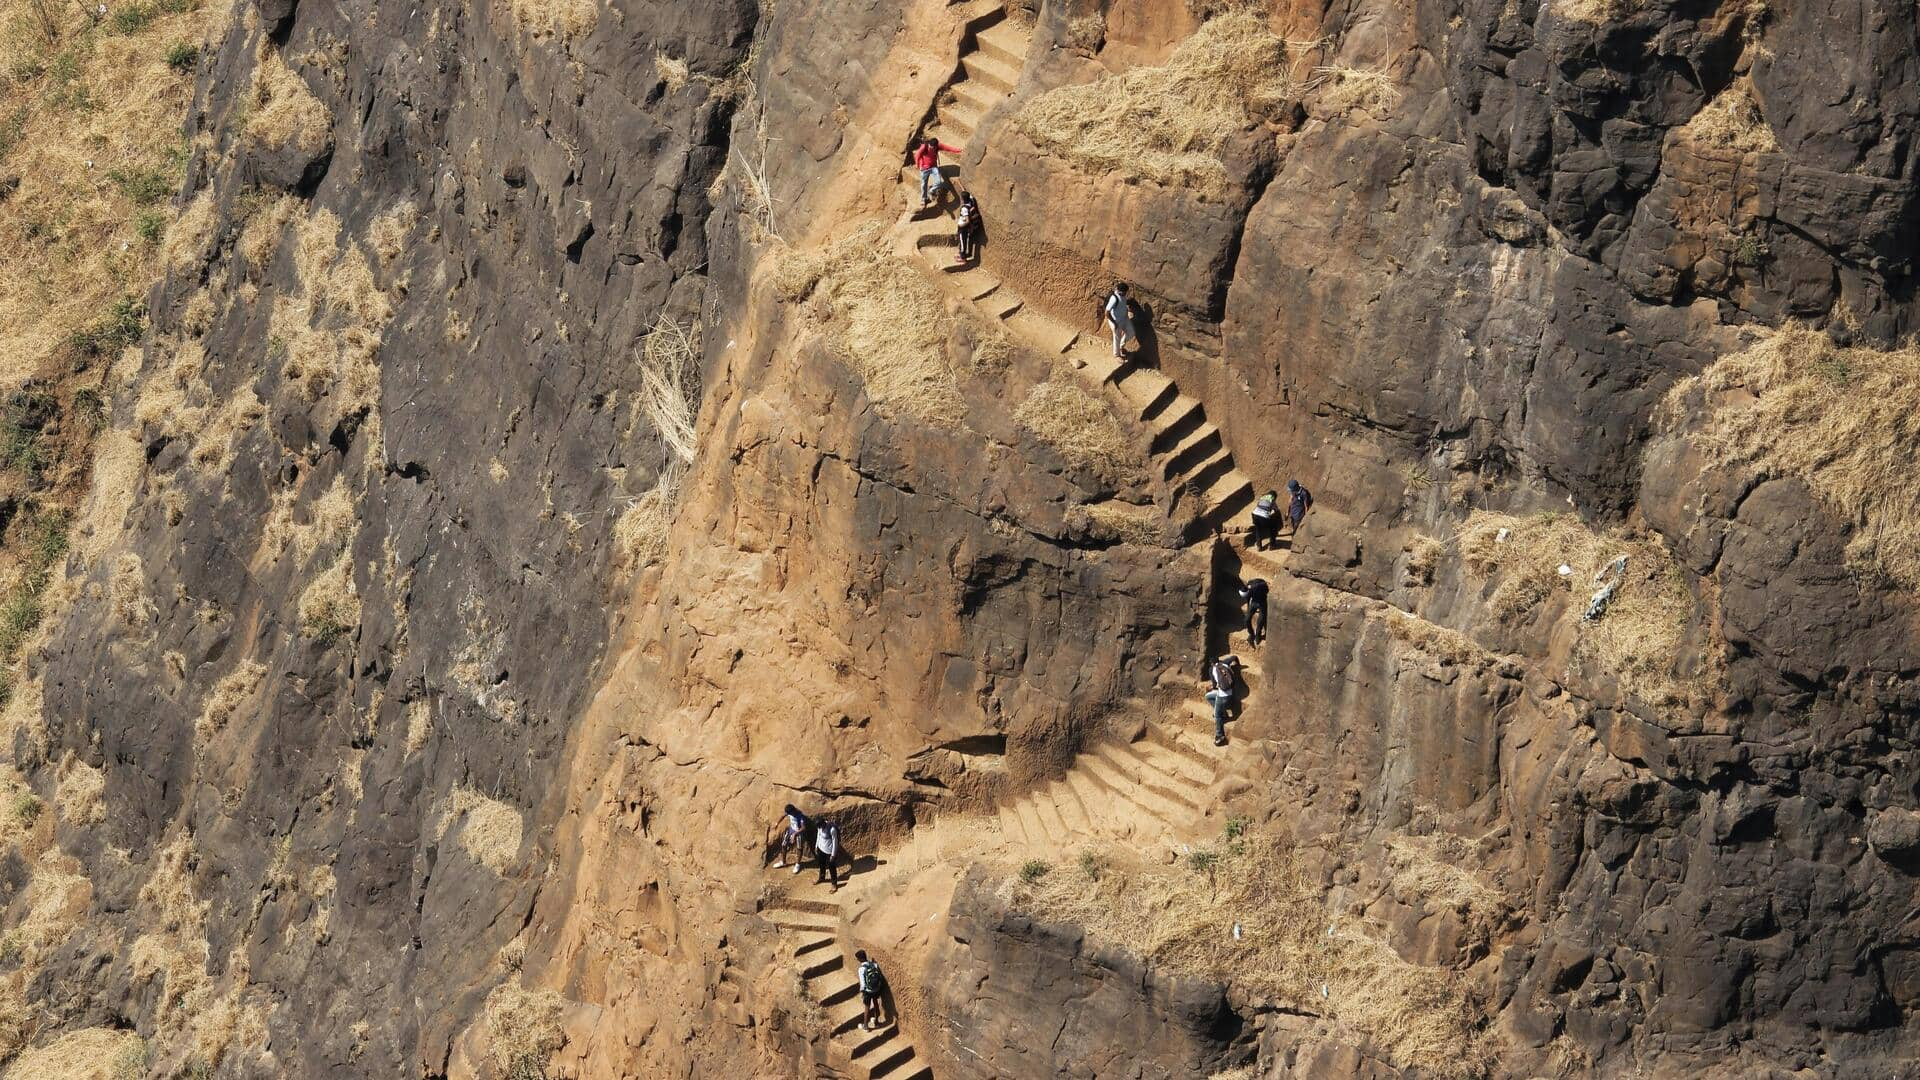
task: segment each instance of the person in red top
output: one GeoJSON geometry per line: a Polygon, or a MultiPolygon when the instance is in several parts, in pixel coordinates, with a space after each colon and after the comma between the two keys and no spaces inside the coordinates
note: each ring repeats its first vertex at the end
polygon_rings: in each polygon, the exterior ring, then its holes
{"type": "Polygon", "coordinates": [[[927,136],[918,144],[912,154],[913,165],[920,171],[922,208],[927,206],[935,190],[945,182],[939,171],[939,156],[941,152],[960,155],[964,149],[947,145],[927,136]]]}

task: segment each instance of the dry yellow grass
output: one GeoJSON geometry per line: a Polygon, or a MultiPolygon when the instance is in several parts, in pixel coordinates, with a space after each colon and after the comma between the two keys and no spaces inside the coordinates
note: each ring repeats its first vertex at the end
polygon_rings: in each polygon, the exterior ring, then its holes
{"type": "Polygon", "coordinates": [[[1424,906],[1430,910],[1448,910],[1456,915],[1476,942],[1485,946],[1510,917],[1511,906],[1503,895],[1467,870],[1471,853],[1465,840],[1451,834],[1437,834],[1423,837],[1393,836],[1387,841],[1388,865],[1392,873],[1391,887],[1397,899],[1411,906],[1424,906]]]}
{"type": "Polygon", "coordinates": [[[546,1075],[547,1061],[566,1043],[560,1019],[566,1001],[551,990],[529,990],[515,982],[507,982],[496,988],[488,997],[483,1013],[486,1054],[495,1076],[506,1078],[538,1077],[546,1075]]]}
{"type": "Polygon", "coordinates": [[[368,240],[377,260],[383,268],[391,266],[405,251],[408,238],[421,216],[416,204],[409,200],[398,204],[374,219],[369,228],[368,240]]]}
{"type": "Polygon", "coordinates": [[[1058,88],[1034,98],[1014,115],[1012,122],[1043,151],[1065,160],[1081,171],[1098,176],[1114,172],[1217,194],[1228,186],[1221,152],[1229,137],[1270,114],[1295,92],[1286,43],[1269,29],[1264,14],[1250,7],[1211,19],[1176,49],[1164,66],[1136,68],[1089,84],[1058,88]]]}
{"type": "Polygon", "coordinates": [[[249,110],[245,118],[244,134],[247,140],[268,149],[277,151],[291,147],[306,155],[319,155],[331,144],[331,114],[313,94],[304,79],[287,65],[276,51],[268,51],[261,57],[255,69],[249,110]]]}
{"type": "Polygon", "coordinates": [[[129,627],[144,627],[154,622],[157,617],[157,609],[149,594],[143,560],[136,552],[123,552],[116,559],[109,581],[109,595],[114,616],[121,625],[129,627]]]}
{"type": "Polygon", "coordinates": [[[1573,21],[1596,24],[1622,19],[1637,13],[1645,7],[1645,0],[1556,0],[1552,10],[1561,17],[1573,21]]]}
{"type": "Polygon", "coordinates": [[[266,671],[264,665],[248,659],[219,680],[207,697],[202,711],[195,724],[195,736],[202,741],[209,739],[224,729],[241,706],[258,690],[266,671]]]}
{"type": "Polygon", "coordinates": [[[1310,83],[1312,90],[1311,98],[1324,112],[1341,113],[1357,110],[1378,116],[1399,101],[1400,92],[1389,72],[1380,68],[1361,67],[1342,62],[1336,62],[1314,70],[1310,83]]]}
{"type": "Polygon", "coordinates": [[[1747,153],[1767,153],[1780,151],[1778,139],[1760,109],[1748,79],[1742,78],[1734,81],[1675,132],[1699,145],[1747,153]]]}
{"type": "Polygon", "coordinates": [[[1123,543],[1144,544],[1161,544],[1164,539],[1164,522],[1158,510],[1150,506],[1135,506],[1114,501],[1105,501],[1071,508],[1065,518],[1070,526],[1087,527],[1097,534],[1106,534],[1123,543]]]}
{"type": "Polygon", "coordinates": [[[440,820],[438,832],[443,836],[449,828],[458,826],[460,847],[475,861],[496,873],[503,873],[512,865],[521,844],[523,824],[520,812],[508,804],[486,797],[473,788],[458,788],[451,795],[440,820]]]}
{"type": "Polygon", "coordinates": [[[92,23],[84,4],[40,3],[58,31],[50,40],[42,31],[34,0],[0,0],[7,78],[0,94],[0,169],[19,178],[19,187],[0,203],[0,342],[0,389],[11,389],[52,359],[70,335],[97,322],[121,296],[140,296],[165,265],[160,238],[175,216],[167,202],[180,185],[181,121],[191,101],[193,78],[167,66],[169,43],[199,40],[218,23],[223,4],[203,4],[184,12],[161,11],[139,32],[126,35],[92,23]]]}
{"type": "Polygon", "coordinates": [[[352,494],[347,485],[346,474],[342,473],[306,510],[307,522],[295,522],[299,492],[297,488],[288,488],[275,493],[260,545],[261,554],[270,561],[290,550],[301,562],[311,557],[316,551],[333,548],[335,544],[354,533],[357,513],[352,494]]]}
{"type": "Polygon", "coordinates": [[[662,470],[653,487],[633,500],[615,521],[613,536],[620,566],[637,570],[660,560],[665,556],[668,536],[678,502],[683,470],[671,464],[662,470]]]}
{"type": "Polygon", "coordinates": [[[689,326],[661,313],[643,340],[640,358],[640,384],[637,396],[638,406],[664,444],[683,462],[691,462],[696,450],[694,426],[698,404],[700,369],[700,334],[698,324],[689,326]]]}
{"type": "Polygon", "coordinates": [[[1056,451],[1071,464],[1116,482],[1136,474],[1142,460],[1108,405],[1081,386],[1072,376],[1057,377],[1033,387],[1012,416],[1019,426],[1056,451]]]}
{"type": "Polygon", "coordinates": [[[298,602],[298,616],[303,634],[327,643],[349,633],[358,626],[361,614],[361,602],[353,581],[351,551],[344,551],[329,567],[314,578],[302,592],[298,602]]]}
{"type": "Polygon", "coordinates": [[[433,729],[433,718],[431,705],[427,698],[419,698],[409,703],[407,711],[407,727],[405,739],[406,752],[410,756],[419,752],[431,737],[433,729]]]}
{"type": "Polygon", "coordinates": [[[688,84],[690,74],[689,67],[685,60],[671,57],[664,53],[656,53],[654,61],[656,74],[662,81],[668,93],[678,92],[688,84]]]}
{"type": "Polygon", "coordinates": [[[1367,1034],[1400,1065],[1430,1070],[1436,1076],[1459,1077],[1482,1075],[1486,1062],[1481,1009],[1461,979],[1452,972],[1409,964],[1356,920],[1328,914],[1318,882],[1309,879],[1279,841],[1255,834],[1207,851],[1205,856],[1173,865],[1110,865],[1096,877],[1061,868],[1026,883],[1010,872],[1007,883],[1016,907],[1082,926],[1093,941],[1120,946],[1170,971],[1225,979],[1248,991],[1324,1015],[1367,1034]]]}
{"type": "Polygon", "coordinates": [[[1513,622],[1528,617],[1550,596],[1567,595],[1564,619],[1579,620],[1598,584],[1595,578],[1619,556],[1628,556],[1624,578],[1602,617],[1582,625],[1573,655],[1576,665],[1595,675],[1611,677],[1625,690],[1660,708],[1690,708],[1711,697],[1717,679],[1714,656],[1683,657],[1682,647],[1695,606],[1682,571],[1657,537],[1626,532],[1598,533],[1570,513],[1546,513],[1520,517],[1478,510],[1470,515],[1458,539],[1468,570],[1500,580],[1489,602],[1496,615],[1513,622]],[[1561,564],[1571,568],[1568,576],[1557,573],[1561,564]]]}
{"type": "Polygon", "coordinates": [[[590,32],[598,21],[598,4],[593,0],[510,0],[512,15],[519,26],[536,37],[557,36],[564,38],[574,38],[590,32]]]}
{"type": "Polygon", "coordinates": [[[1885,578],[1911,590],[1920,590],[1920,487],[1913,475],[1920,448],[1920,345],[1890,350],[1837,346],[1822,332],[1796,324],[1773,333],[1742,352],[1719,360],[1699,376],[1676,387],[1668,399],[1670,417],[1697,384],[1707,392],[1707,410],[1692,438],[1720,463],[1747,465],[1765,474],[1802,478],[1821,507],[1847,521],[1854,529],[1846,553],[1855,572],[1885,578]]]}
{"type": "Polygon", "coordinates": [[[105,776],[101,770],[88,764],[69,752],[62,760],[57,773],[57,788],[54,804],[62,823],[71,827],[89,828],[102,822],[106,818],[105,793],[105,776]]]}
{"type": "Polygon", "coordinates": [[[107,1028],[86,1028],[68,1033],[43,1046],[27,1050],[14,1060],[0,1076],[4,1080],[124,1080],[123,1062],[131,1051],[139,1051],[144,1045],[139,1035],[127,1030],[107,1028]]]}
{"type": "Polygon", "coordinates": [[[772,280],[777,293],[789,303],[806,303],[833,338],[846,362],[862,379],[869,398],[884,416],[908,415],[938,426],[957,427],[962,423],[966,409],[945,349],[954,324],[938,293],[915,267],[891,253],[877,224],[871,224],[818,251],[787,251],[775,263],[772,280]]]}

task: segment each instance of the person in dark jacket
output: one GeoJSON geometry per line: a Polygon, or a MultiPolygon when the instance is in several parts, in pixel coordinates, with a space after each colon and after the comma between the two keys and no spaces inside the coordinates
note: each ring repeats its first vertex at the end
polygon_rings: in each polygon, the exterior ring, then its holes
{"type": "Polygon", "coordinates": [[[1239,595],[1246,605],[1247,628],[1251,642],[1255,645],[1261,644],[1266,634],[1267,614],[1268,584],[1264,579],[1256,578],[1239,587],[1239,595]]]}
{"type": "Polygon", "coordinates": [[[971,261],[977,255],[977,245],[981,224],[980,208],[972,192],[964,192],[956,217],[957,263],[964,264],[971,261]]]}
{"type": "Polygon", "coordinates": [[[1313,503],[1313,498],[1310,492],[1296,480],[1289,479],[1287,486],[1290,496],[1288,515],[1290,526],[1290,536],[1296,535],[1301,522],[1313,503]]]}

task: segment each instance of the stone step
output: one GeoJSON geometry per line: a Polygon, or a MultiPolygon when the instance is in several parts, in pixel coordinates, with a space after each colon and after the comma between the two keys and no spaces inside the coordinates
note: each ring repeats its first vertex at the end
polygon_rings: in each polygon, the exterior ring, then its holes
{"type": "Polygon", "coordinates": [[[1097,784],[1121,803],[1116,808],[1115,816],[1123,820],[1137,822],[1145,820],[1162,826],[1184,810],[1154,796],[1137,782],[1124,768],[1102,753],[1103,743],[1082,754],[1078,763],[1097,784]]]}
{"type": "Polygon", "coordinates": [[[969,80],[975,80],[997,89],[1003,94],[1008,94],[1017,86],[1021,73],[1020,67],[977,50],[962,56],[961,66],[969,80]]]}
{"type": "Polygon", "coordinates": [[[1184,396],[1182,401],[1162,413],[1159,419],[1161,423],[1154,435],[1150,448],[1151,452],[1158,454],[1177,452],[1180,447],[1192,441],[1195,436],[1205,430],[1218,430],[1206,420],[1204,407],[1198,400],[1184,396]]]}
{"type": "Polygon", "coordinates": [[[1008,20],[1003,20],[977,33],[975,51],[979,54],[1018,70],[1024,69],[1026,58],[1030,45],[1030,37],[1027,31],[1008,20]]]}
{"type": "Polygon", "coordinates": [[[949,84],[948,89],[957,101],[964,103],[969,109],[982,116],[988,113],[1007,96],[1007,89],[993,87],[983,82],[977,82],[970,79],[962,79],[949,84]]]}
{"type": "Polygon", "coordinates": [[[931,1066],[923,1065],[921,1067],[905,1076],[899,1078],[899,1080],[934,1080],[934,1074],[931,1066]]]}
{"type": "Polygon", "coordinates": [[[859,1037],[849,1055],[856,1060],[881,1052],[887,1048],[887,1044],[895,1042],[901,1039],[897,1024],[889,1024],[878,1031],[862,1031],[855,1029],[859,1037]]]}
{"type": "Polygon", "coordinates": [[[1163,467],[1163,477],[1170,480],[1191,474],[1204,462],[1223,448],[1219,430],[1211,424],[1204,423],[1193,427],[1187,435],[1172,446],[1165,455],[1163,467]]]}
{"type": "Polygon", "coordinates": [[[1163,785],[1199,809],[1208,802],[1208,789],[1211,783],[1211,771],[1200,768],[1183,756],[1144,737],[1131,744],[1131,749],[1160,780],[1163,785]]]}
{"type": "Polygon", "coordinates": [[[1077,366],[1083,366],[1090,377],[1101,383],[1109,383],[1121,369],[1120,363],[1114,359],[1104,343],[1095,335],[1082,335],[1079,344],[1071,352],[1069,358],[1077,366]]]}
{"type": "Polygon", "coordinates": [[[1070,349],[1078,338],[1078,332],[1059,322],[1030,309],[1021,311],[1018,317],[1009,321],[1009,330],[1049,354],[1064,354],[1070,349]]]}
{"type": "Polygon", "coordinates": [[[1253,485],[1250,479],[1236,469],[1218,481],[1202,498],[1206,519],[1217,527],[1224,526],[1236,515],[1251,506],[1255,498],[1253,485]]]}
{"type": "Polygon", "coordinates": [[[833,947],[837,941],[836,936],[823,936],[802,941],[793,949],[793,955],[797,958],[802,958],[825,949],[833,947]]]}
{"type": "Polygon", "coordinates": [[[1190,729],[1169,726],[1156,721],[1149,721],[1146,727],[1146,738],[1182,758],[1205,775],[1212,776],[1213,763],[1200,748],[1179,733],[1190,729]]]}
{"type": "Polygon", "coordinates": [[[1049,838],[1057,845],[1066,843],[1075,831],[1065,818],[1056,799],[1051,795],[1052,783],[1045,788],[1039,789],[1032,795],[1032,804],[1042,825],[1047,831],[1049,838]]]}
{"type": "Polygon", "coordinates": [[[1136,419],[1144,420],[1148,413],[1168,394],[1177,394],[1173,381],[1156,371],[1134,365],[1123,370],[1113,381],[1134,408],[1136,419]]]}
{"type": "Polygon", "coordinates": [[[948,145],[966,147],[979,127],[985,112],[958,97],[951,101],[937,105],[936,123],[946,129],[965,133],[965,139],[948,141],[948,145]]]}
{"type": "Polygon", "coordinates": [[[811,980],[843,969],[845,965],[844,957],[837,953],[803,968],[801,977],[811,980]]]}
{"type": "Polygon", "coordinates": [[[1015,808],[1023,827],[1035,846],[1049,846],[1054,837],[1053,832],[1041,818],[1033,798],[1029,795],[1016,801],[1015,808]]]}
{"type": "Polygon", "coordinates": [[[977,301],[996,291],[1001,285],[1000,280],[990,273],[976,266],[952,271],[951,282],[957,286],[961,295],[969,301],[977,301]]]}
{"type": "Polygon", "coordinates": [[[786,930],[817,935],[837,932],[838,927],[837,920],[832,922],[819,921],[817,917],[809,918],[803,913],[795,913],[788,915],[780,915],[770,919],[771,925],[786,930]]]}
{"type": "Polygon", "coordinates": [[[837,921],[841,911],[841,905],[833,901],[791,896],[779,896],[768,901],[767,910],[776,911],[789,911],[831,916],[837,921]]]}
{"type": "Polygon", "coordinates": [[[1087,812],[1071,785],[1063,780],[1057,780],[1047,788],[1047,794],[1063,822],[1068,834],[1076,836],[1085,836],[1094,832],[1094,825],[1087,812]]]}
{"type": "Polygon", "coordinates": [[[1135,785],[1171,806],[1169,810],[1175,813],[1199,811],[1199,805],[1195,799],[1178,790],[1161,774],[1150,768],[1142,757],[1133,750],[1132,744],[1126,744],[1123,748],[1110,743],[1101,745],[1098,751],[1135,785]]]}
{"type": "Polygon", "coordinates": [[[1015,810],[1009,804],[1003,803],[997,808],[997,815],[1003,834],[1022,844],[1030,844],[1031,841],[1015,810]]]}
{"type": "Polygon", "coordinates": [[[842,1013],[836,1018],[832,1018],[829,1034],[831,1038],[837,1038],[858,1030],[865,1019],[864,1005],[857,1001],[853,1001],[849,1010],[842,1013]]]}
{"type": "Polygon", "coordinates": [[[915,1059],[915,1051],[913,1045],[905,1044],[889,1051],[868,1067],[867,1076],[869,1080],[877,1080],[910,1071],[908,1067],[915,1059]]]}
{"type": "Polygon", "coordinates": [[[1000,320],[1008,320],[1023,307],[1023,300],[1009,289],[1001,288],[979,301],[979,306],[989,317],[1000,320]]]}
{"type": "Polygon", "coordinates": [[[1219,447],[1209,456],[1203,459],[1183,474],[1170,477],[1171,482],[1184,486],[1196,492],[1205,492],[1236,469],[1231,455],[1224,447],[1219,447]]]}
{"type": "Polygon", "coordinates": [[[1076,764],[1075,768],[1069,771],[1064,780],[1068,788],[1082,809],[1093,831],[1122,831],[1116,818],[1112,797],[1094,778],[1076,764]]]}
{"type": "Polygon", "coordinates": [[[857,981],[841,986],[819,1000],[819,1004],[824,1008],[830,1008],[841,1003],[858,998],[859,989],[857,981]]]}

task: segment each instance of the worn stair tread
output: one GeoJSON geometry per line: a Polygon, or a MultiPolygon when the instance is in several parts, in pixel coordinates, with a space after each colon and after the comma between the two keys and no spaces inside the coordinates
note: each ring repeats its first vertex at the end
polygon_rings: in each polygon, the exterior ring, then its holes
{"type": "Polygon", "coordinates": [[[850,1056],[855,1059],[859,1059],[882,1049],[889,1043],[901,1038],[898,1026],[894,1024],[889,1024],[876,1031],[861,1031],[859,1039],[852,1048],[850,1056]]]}
{"type": "Polygon", "coordinates": [[[869,1080],[890,1075],[904,1066],[914,1059],[915,1051],[913,1045],[904,1043],[885,1054],[868,1067],[869,1080]]]}
{"type": "Polygon", "coordinates": [[[1078,831],[1067,818],[1058,800],[1053,793],[1054,784],[1050,783],[1035,793],[1034,804],[1043,824],[1049,829],[1049,834],[1057,846],[1065,843],[1078,831]]]}
{"type": "Polygon", "coordinates": [[[1201,806],[1199,798],[1182,782],[1178,782],[1156,767],[1140,751],[1137,744],[1127,744],[1115,750],[1115,756],[1123,762],[1137,785],[1158,798],[1186,811],[1198,813],[1201,806]]]}
{"type": "Polygon", "coordinates": [[[1194,465],[1184,473],[1170,478],[1171,482],[1199,492],[1209,492],[1218,481],[1235,471],[1234,461],[1230,452],[1222,446],[1194,465]]]}
{"type": "Polygon", "coordinates": [[[997,89],[1004,94],[1009,93],[1017,86],[1021,73],[1018,66],[1000,59],[993,55],[976,49],[962,56],[961,67],[969,80],[978,80],[997,89]]]}
{"type": "Polygon", "coordinates": [[[1098,344],[1091,343],[1089,339],[1083,338],[1081,343],[1070,352],[1070,359],[1084,366],[1090,376],[1099,382],[1106,383],[1111,381],[1121,368],[1121,364],[1112,357],[1110,351],[1098,344]]]}
{"type": "Polygon", "coordinates": [[[1066,828],[1066,835],[1078,836],[1093,832],[1093,825],[1084,807],[1070,785],[1063,780],[1057,780],[1046,788],[1048,797],[1066,828]]]}
{"type": "Polygon", "coordinates": [[[1130,787],[1127,793],[1132,800],[1169,820],[1184,819],[1185,815],[1196,808],[1191,803],[1176,796],[1144,774],[1142,763],[1117,744],[1101,743],[1094,748],[1094,755],[1123,777],[1130,787]]]}
{"type": "Polygon", "coordinates": [[[1189,762],[1210,775],[1213,763],[1200,748],[1179,734],[1183,728],[1169,726],[1158,721],[1150,721],[1147,726],[1147,736],[1159,745],[1184,758],[1189,762]]]}
{"type": "Polygon", "coordinates": [[[958,287],[962,296],[969,301],[977,301],[989,295],[998,289],[1001,284],[1000,280],[990,273],[976,266],[955,273],[951,279],[958,287]]]}
{"type": "Polygon", "coordinates": [[[1132,744],[1134,752],[1163,779],[1165,784],[1181,794],[1198,808],[1206,799],[1211,780],[1207,772],[1186,758],[1146,737],[1132,744]]]}
{"type": "Polygon", "coordinates": [[[806,979],[815,979],[841,969],[845,966],[844,958],[838,954],[829,956],[802,969],[802,977],[806,979]]]}
{"type": "Polygon", "coordinates": [[[1013,810],[1009,804],[1003,803],[996,809],[1002,833],[1020,843],[1030,843],[1025,830],[1019,819],[1017,812],[1013,810]]]}
{"type": "Polygon", "coordinates": [[[1165,475],[1170,478],[1189,473],[1198,465],[1224,445],[1220,431],[1212,424],[1203,423],[1194,426],[1165,452],[1165,475]]]}
{"type": "Polygon", "coordinates": [[[1174,384],[1172,380],[1155,370],[1130,364],[1113,380],[1128,400],[1134,404],[1141,414],[1174,384]]]}
{"type": "Polygon", "coordinates": [[[797,915],[776,917],[769,920],[772,926],[797,932],[818,934],[835,932],[838,928],[837,922],[810,921],[797,915]]]}
{"type": "Polygon", "coordinates": [[[934,1075],[931,1066],[922,1065],[919,1069],[907,1075],[898,1079],[900,1080],[934,1080],[934,1075]]]}
{"type": "Polygon", "coordinates": [[[1031,40],[1028,34],[1007,20],[1003,20],[975,34],[976,51],[1015,68],[1023,68],[1031,40]]]}
{"type": "Polygon", "coordinates": [[[979,301],[980,306],[992,319],[1007,320],[1022,308],[1023,302],[1021,297],[1009,290],[1002,288],[979,301]]]}
{"type": "Polygon", "coordinates": [[[796,958],[803,957],[835,945],[838,940],[835,936],[830,935],[803,941],[794,948],[793,954],[796,958]]]}
{"type": "Polygon", "coordinates": [[[1023,826],[1036,846],[1044,846],[1052,837],[1052,832],[1042,820],[1030,794],[1016,801],[1015,808],[1023,826]]]}
{"type": "Polygon", "coordinates": [[[937,106],[937,114],[940,124],[947,129],[966,132],[966,139],[947,143],[965,148],[978,129],[984,114],[965,100],[956,97],[937,106]]]}
{"type": "Polygon", "coordinates": [[[1019,318],[1011,321],[1011,325],[1015,332],[1048,353],[1055,354],[1065,354],[1078,339],[1078,331],[1030,309],[1020,312],[1019,318]]]}
{"type": "Polygon", "coordinates": [[[1077,764],[1064,779],[1095,830],[1112,831],[1114,826],[1113,800],[1103,787],[1082,769],[1077,764]]]}
{"type": "Polygon", "coordinates": [[[1231,471],[1215,483],[1201,498],[1207,516],[1216,523],[1222,525],[1241,509],[1251,504],[1254,498],[1252,481],[1236,469],[1231,471]]]}
{"type": "Polygon", "coordinates": [[[1128,821],[1140,815],[1163,822],[1173,809],[1159,804],[1119,765],[1100,756],[1097,749],[1093,752],[1082,754],[1080,760],[1088,776],[1118,800],[1128,804],[1120,809],[1128,821]],[[1129,809],[1136,811],[1138,815],[1125,813],[1129,809]]]}
{"type": "Polygon", "coordinates": [[[990,86],[984,80],[976,81],[969,78],[964,78],[950,84],[948,88],[954,95],[956,100],[963,102],[971,109],[983,116],[1008,95],[1006,89],[990,86]]]}
{"type": "Polygon", "coordinates": [[[829,916],[837,920],[841,913],[841,906],[838,902],[791,896],[784,896],[771,899],[766,906],[769,911],[789,911],[829,916]]]}
{"type": "Polygon", "coordinates": [[[1153,453],[1174,456],[1183,448],[1205,438],[1209,434],[1219,434],[1218,428],[1206,419],[1203,403],[1189,396],[1183,396],[1159,416],[1150,448],[1153,453]]]}
{"type": "Polygon", "coordinates": [[[857,997],[859,991],[857,981],[840,987],[818,1000],[819,1004],[825,1009],[857,997]]]}

